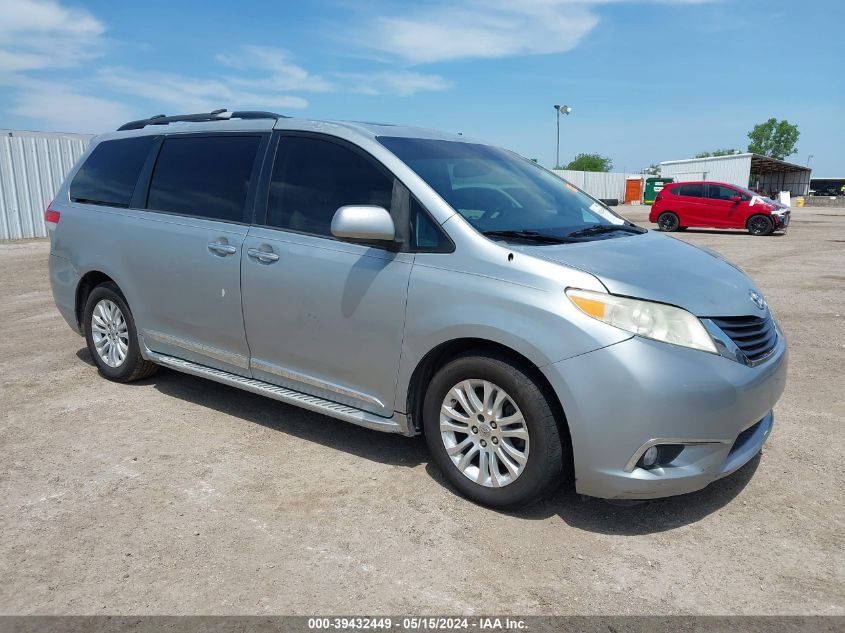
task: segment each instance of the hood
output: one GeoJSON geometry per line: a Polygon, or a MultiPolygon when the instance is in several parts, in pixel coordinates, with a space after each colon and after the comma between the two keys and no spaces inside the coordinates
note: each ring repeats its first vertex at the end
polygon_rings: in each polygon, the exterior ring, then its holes
{"type": "Polygon", "coordinates": [[[677,239],[650,231],[648,233],[574,244],[548,245],[509,245],[512,249],[587,272],[597,277],[611,293],[661,302],[681,307],[700,317],[755,315],[761,313],[749,296],[755,286],[746,274],[713,251],[702,249],[677,239]]]}

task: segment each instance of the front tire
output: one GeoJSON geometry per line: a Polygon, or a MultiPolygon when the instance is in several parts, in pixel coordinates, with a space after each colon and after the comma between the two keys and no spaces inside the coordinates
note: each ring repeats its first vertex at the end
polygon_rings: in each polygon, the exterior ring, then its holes
{"type": "Polygon", "coordinates": [[[460,356],[443,366],[433,377],[426,392],[423,409],[424,432],[433,459],[450,483],[464,496],[483,505],[504,509],[518,508],[536,499],[560,481],[566,459],[555,415],[543,391],[526,371],[515,365],[506,357],[493,354],[471,353],[460,356]]]}
{"type": "Polygon", "coordinates": [[[85,337],[90,354],[101,373],[110,380],[124,383],[148,377],[157,372],[158,366],[141,356],[136,327],[130,310],[122,294],[114,283],[105,283],[95,287],[88,296],[83,315],[85,337]]]}
{"type": "Polygon", "coordinates": [[[662,212],[657,219],[658,228],[664,232],[672,232],[678,230],[679,226],[679,218],[674,212],[662,212]]]}
{"type": "Polygon", "coordinates": [[[770,217],[762,215],[753,215],[747,222],[746,227],[750,234],[757,236],[762,236],[769,235],[774,230],[774,225],[770,217]]]}

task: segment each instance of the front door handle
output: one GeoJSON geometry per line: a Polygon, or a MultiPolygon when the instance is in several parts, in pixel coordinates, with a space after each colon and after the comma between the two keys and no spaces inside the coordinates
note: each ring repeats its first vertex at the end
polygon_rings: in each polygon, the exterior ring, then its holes
{"type": "Polygon", "coordinates": [[[207,244],[209,251],[222,256],[232,255],[237,252],[237,248],[235,246],[220,242],[211,242],[207,244]]]}
{"type": "Polygon", "coordinates": [[[275,253],[253,248],[247,250],[248,255],[252,258],[260,261],[263,263],[271,263],[275,262],[279,260],[279,255],[275,253]]]}

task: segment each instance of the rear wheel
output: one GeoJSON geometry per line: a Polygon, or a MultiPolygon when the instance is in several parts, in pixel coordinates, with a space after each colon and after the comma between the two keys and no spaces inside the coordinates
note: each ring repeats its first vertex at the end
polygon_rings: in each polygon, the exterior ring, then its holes
{"type": "Polygon", "coordinates": [[[423,420],[426,439],[434,460],[451,484],[467,497],[481,504],[504,509],[520,507],[537,498],[560,480],[564,465],[564,451],[554,414],[543,392],[529,375],[500,355],[468,354],[454,359],[438,371],[430,382],[424,401],[423,420]]]}
{"type": "Polygon", "coordinates": [[[663,212],[658,216],[657,221],[658,227],[661,231],[668,232],[676,231],[679,227],[679,218],[674,212],[663,212]]]}
{"type": "Polygon", "coordinates": [[[753,215],[747,222],[746,226],[750,234],[760,236],[764,236],[770,234],[773,230],[774,226],[771,218],[763,215],[753,215]]]}
{"type": "Polygon", "coordinates": [[[105,283],[94,288],[89,295],[84,310],[84,328],[87,345],[93,359],[99,370],[106,378],[118,382],[128,382],[148,377],[157,371],[158,366],[142,358],[136,329],[132,315],[126,302],[116,285],[112,283],[105,283]]]}

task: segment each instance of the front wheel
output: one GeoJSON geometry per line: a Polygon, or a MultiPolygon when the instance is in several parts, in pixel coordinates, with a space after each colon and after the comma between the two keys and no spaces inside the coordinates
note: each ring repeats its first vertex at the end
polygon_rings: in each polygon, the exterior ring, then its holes
{"type": "Polygon", "coordinates": [[[84,328],[87,345],[90,353],[99,370],[106,378],[118,382],[128,382],[151,376],[159,366],[142,358],[135,323],[126,301],[117,286],[112,283],[104,283],[93,289],[88,297],[84,311],[84,328]]]}
{"type": "Polygon", "coordinates": [[[427,442],[434,460],[451,484],[471,500],[491,507],[510,509],[522,506],[537,498],[559,481],[565,464],[564,450],[554,413],[542,390],[528,374],[505,358],[497,355],[467,354],[454,359],[439,370],[429,384],[424,401],[423,422],[427,442]]]}
{"type": "Polygon", "coordinates": [[[661,231],[668,232],[676,231],[679,227],[679,218],[674,212],[663,212],[658,216],[657,221],[658,227],[661,231]]]}
{"type": "Polygon", "coordinates": [[[768,217],[763,215],[754,215],[747,221],[747,229],[751,235],[762,236],[768,235],[773,231],[774,227],[772,220],[768,217]]]}

